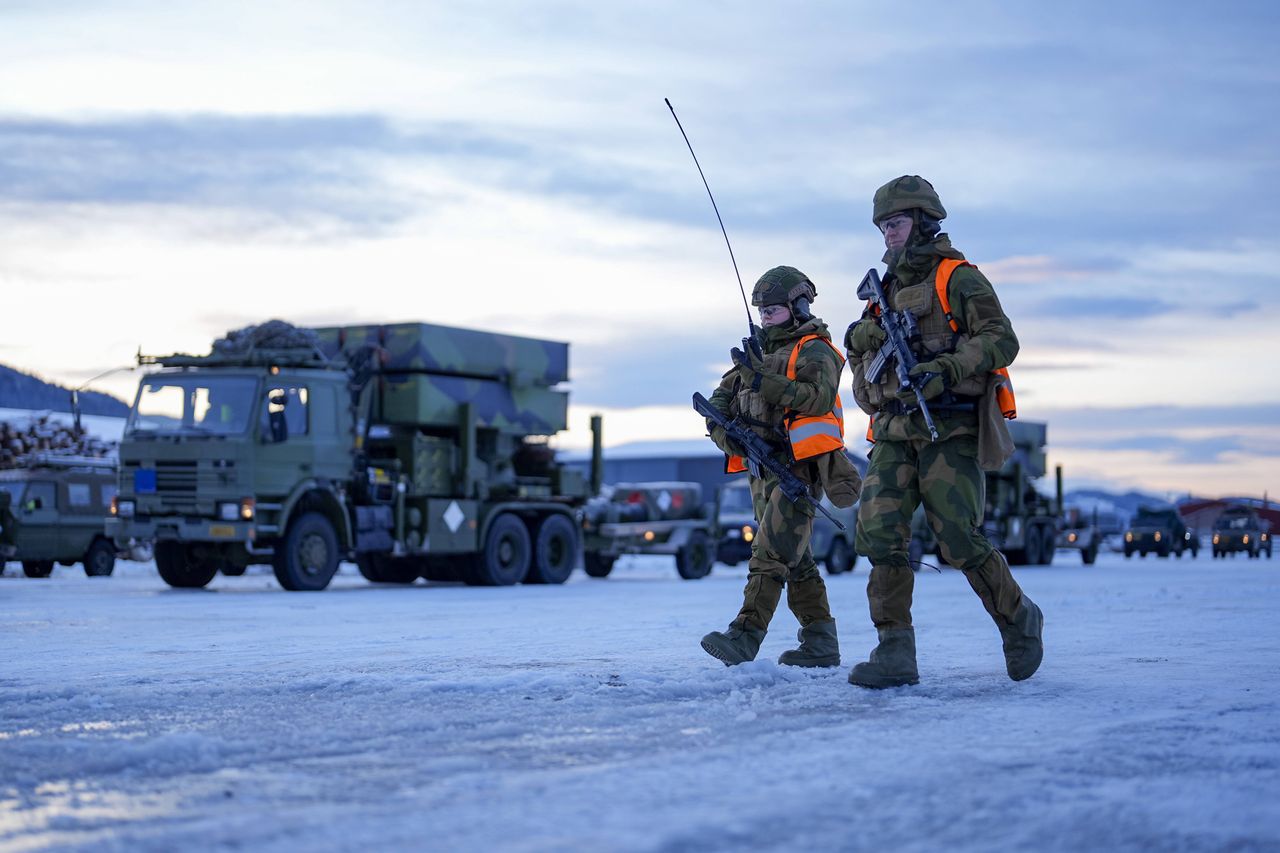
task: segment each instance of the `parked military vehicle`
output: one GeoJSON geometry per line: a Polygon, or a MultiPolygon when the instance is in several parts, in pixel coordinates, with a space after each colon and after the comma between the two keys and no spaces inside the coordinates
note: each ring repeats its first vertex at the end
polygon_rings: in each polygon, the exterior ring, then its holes
{"type": "MultiPolygon", "coordinates": [[[[1088,514],[1078,507],[1064,508],[1060,516],[1056,544],[1057,549],[1080,551],[1083,564],[1091,565],[1095,562],[1104,538],[1097,509],[1088,514]]],[[[1057,507],[1064,507],[1063,472],[1060,464],[1055,470],[1057,507]]]]}
{"type": "Polygon", "coordinates": [[[715,542],[718,535],[715,505],[703,506],[701,485],[695,482],[615,483],[605,495],[591,500],[583,510],[583,562],[585,571],[590,577],[602,578],[609,575],[617,558],[624,554],[660,554],[673,556],[678,573],[684,579],[700,579],[710,573],[715,557],[715,542]]]}
{"type": "Polygon", "coordinates": [[[1124,556],[1130,559],[1136,552],[1141,558],[1150,553],[1166,558],[1172,554],[1179,558],[1186,552],[1190,552],[1192,559],[1198,555],[1199,540],[1194,531],[1189,530],[1175,508],[1158,506],[1139,507],[1124,536],[1124,556]]]}
{"type": "MultiPolygon", "coordinates": [[[[81,563],[87,576],[106,576],[113,572],[117,554],[117,546],[103,534],[103,524],[116,490],[116,464],[112,459],[50,454],[37,454],[24,460],[20,466],[0,470],[0,501],[7,505],[0,513],[0,561],[20,560],[26,577],[49,577],[56,563],[67,567],[81,563]]],[[[144,559],[149,559],[148,554],[137,554],[144,559]]]]}
{"type": "Polygon", "coordinates": [[[1246,506],[1228,506],[1220,515],[1215,523],[1212,541],[1212,553],[1214,558],[1223,557],[1237,553],[1245,553],[1252,559],[1258,558],[1265,551],[1267,558],[1271,558],[1273,545],[1271,533],[1266,522],[1260,519],[1256,511],[1246,506]]]}
{"type": "Polygon", "coordinates": [[[139,356],[140,365],[157,369],[143,376],[120,448],[120,489],[107,530],[117,542],[154,537],[157,568],[165,581],[174,587],[203,587],[219,572],[238,575],[250,564],[269,564],[286,590],[318,590],[327,587],[341,559],[353,559],[364,576],[374,582],[410,583],[419,577],[462,580],[470,584],[563,583],[575,566],[580,545],[576,512],[588,495],[583,477],[558,465],[546,439],[566,427],[567,393],[554,387],[568,378],[568,344],[419,323],[298,329],[276,321],[230,334],[207,355],[139,356]]]}
{"type": "MultiPolygon", "coordinates": [[[[742,476],[725,484],[719,490],[718,511],[720,538],[716,551],[717,561],[731,566],[749,560],[757,526],[754,514],[748,479],[742,476]]],[[[837,508],[823,496],[822,505],[845,525],[846,530],[840,531],[831,521],[820,514],[815,515],[810,546],[815,561],[825,565],[829,574],[834,575],[853,571],[857,560],[854,542],[857,505],[847,508],[837,508]]]]}

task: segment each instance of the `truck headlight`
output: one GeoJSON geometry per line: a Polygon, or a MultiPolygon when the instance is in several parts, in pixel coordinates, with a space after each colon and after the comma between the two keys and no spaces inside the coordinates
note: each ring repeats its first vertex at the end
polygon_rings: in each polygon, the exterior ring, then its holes
{"type": "Polygon", "coordinates": [[[236,521],[239,517],[239,504],[234,502],[223,502],[218,504],[218,516],[220,520],[227,521],[236,521]]]}
{"type": "Polygon", "coordinates": [[[753,541],[755,533],[754,529],[749,525],[745,525],[742,529],[742,537],[744,541],[749,542],[753,541]]]}
{"type": "Polygon", "coordinates": [[[1243,544],[1247,545],[1248,543],[1249,545],[1250,538],[1248,534],[1243,535],[1243,544]]]}
{"type": "Polygon", "coordinates": [[[1162,538],[1162,536],[1161,532],[1157,531],[1154,535],[1154,541],[1156,542],[1160,542],[1162,538]]]}
{"type": "Polygon", "coordinates": [[[239,506],[239,515],[241,520],[246,521],[252,521],[255,516],[255,499],[251,497],[247,497],[242,499],[239,506]]]}
{"type": "Polygon", "coordinates": [[[1125,533],[1125,538],[1124,536],[1126,542],[1133,542],[1133,533],[1130,531],[1125,533]]]}
{"type": "Polygon", "coordinates": [[[1068,534],[1068,542],[1072,543],[1076,542],[1078,537],[1076,533],[1073,532],[1068,534]]]}
{"type": "Polygon", "coordinates": [[[1214,545],[1220,544],[1220,534],[1214,533],[1212,541],[1214,545]]]}
{"type": "Polygon", "coordinates": [[[121,500],[117,497],[112,497],[111,514],[121,518],[130,518],[134,517],[136,508],[134,500],[121,500]]]}

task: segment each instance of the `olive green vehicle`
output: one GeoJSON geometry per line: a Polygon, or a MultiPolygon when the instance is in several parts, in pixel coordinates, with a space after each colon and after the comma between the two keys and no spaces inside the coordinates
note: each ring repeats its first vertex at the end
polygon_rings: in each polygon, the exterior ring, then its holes
{"type": "Polygon", "coordinates": [[[1212,541],[1213,558],[1224,557],[1237,553],[1243,553],[1252,559],[1258,559],[1264,552],[1269,560],[1272,555],[1273,542],[1268,523],[1259,518],[1257,512],[1246,506],[1235,505],[1225,508],[1215,523],[1212,541]]]}
{"type": "Polygon", "coordinates": [[[715,506],[703,506],[701,484],[694,482],[616,483],[608,493],[589,502],[583,512],[583,560],[585,572],[591,577],[604,578],[610,573],[617,558],[624,554],[660,554],[673,556],[678,574],[686,580],[700,579],[710,573],[714,561],[718,531],[715,506]]]}
{"type": "Polygon", "coordinates": [[[1124,536],[1124,556],[1129,559],[1135,553],[1144,558],[1149,553],[1162,557],[1174,556],[1181,558],[1184,552],[1189,552],[1192,558],[1198,555],[1199,540],[1194,531],[1188,529],[1175,508],[1171,507],[1139,507],[1124,536]]]}
{"type": "MultiPolygon", "coordinates": [[[[720,486],[718,500],[718,517],[722,533],[717,548],[717,561],[731,566],[749,560],[758,525],[755,517],[748,479],[743,476],[720,486]]],[[[857,560],[854,539],[858,504],[845,508],[837,508],[823,495],[822,505],[847,528],[842,531],[821,513],[814,516],[809,548],[816,562],[824,564],[829,574],[835,575],[854,571],[857,560]]]]}
{"type": "Polygon", "coordinates": [[[56,563],[67,567],[81,563],[87,576],[106,576],[113,572],[118,548],[103,532],[103,522],[116,491],[116,466],[114,460],[73,456],[39,455],[22,467],[0,470],[0,541],[0,561],[20,561],[27,577],[49,577],[56,563]]]}
{"type": "Polygon", "coordinates": [[[558,465],[545,439],[567,426],[567,393],[554,387],[568,379],[568,344],[419,323],[298,329],[275,321],[227,336],[206,356],[139,357],[141,364],[157,368],[142,378],[120,448],[120,491],[106,529],[116,542],[154,538],[156,565],[164,581],[175,587],[202,587],[219,573],[238,575],[250,564],[269,564],[285,590],[325,589],[343,559],[354,560],[363,576],[374,582],[410,583],[420,577],[485,585],[563,582],[575,567],[580,546],[576,512],[588,495],[583,477],[558,465]]]}

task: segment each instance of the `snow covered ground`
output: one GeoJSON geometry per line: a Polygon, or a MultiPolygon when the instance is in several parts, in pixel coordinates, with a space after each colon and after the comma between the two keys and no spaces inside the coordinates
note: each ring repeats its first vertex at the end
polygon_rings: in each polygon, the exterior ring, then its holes
{"type": "Polygon", "coordinates": [[[1130,560],[1108,553],[1086,568],[1075,554],[1060,554],[1052,567],[1015,570],[1046,615],[1046,663],[1032,680],[1016,685],[1005,677],[996,631],[959,573],[920,573],[915,604],[922,680],[920,686],[873,693],[846,684],[847,668],[873,645],[864,597],[865,568],[828,580],[847,663],[837,670],[811,672],[778,667],[772,660],[792,643],[796,624],[783,608],[757,662],[728,670],[701,651],[697,639],[735,614],[745,571],[720,567],[707,579],[685,583],[661,557],[624,559],[607,581],[576,575],[564,587],[371,586],[348,565],[326,593],[285,593],[259,568],[201,591],[170,591],[147,565],[122,563],[110,579],[59,566],[50,580],[26,580],[12,563],[0,583],[0,850],[356,849],[503,850],[1124,850],[1280,850],[1280,561],[1130,560]]]}

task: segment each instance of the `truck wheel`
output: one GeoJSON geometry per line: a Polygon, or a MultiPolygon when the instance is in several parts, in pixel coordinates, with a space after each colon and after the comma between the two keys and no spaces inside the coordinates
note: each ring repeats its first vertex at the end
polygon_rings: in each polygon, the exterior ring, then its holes
{"type": "Polygon", "coordinates": [[[50,576],[54,567],[54,561],[50,560],[24,560],[22,563],[23,571],[26,577],[33,578],[46,578],[50,576]]]}
{"type": "Polygon", "coordinates": [[[1098,544],[1096,542],[1081,550],[1082,560],[1085,565],[1092,565],[1095,563],[1099,550],[1098,544]]]}
{"type": "Polygon", "coordinates": [[[327,587],[338,568],[339,556],[337,537],[332,525],[322,513],[311,511],[303,514],[290,523],[285,536],[276,546],[272,562],[276,579],[284,589],[291,591],[319,591],[327,587]]]}
{"type": "Polygon", "coordinates": [[[853,571],[856,560],[856,554],[850,545],[842,538],[834,538],[831,547],[825,562],[829,574],[835,575],[853,571]]]}
{"type": "Polygon", "coordinates": [[[207,585],[217,573],[217,565],[211,562],[189,561],[186,547],[181,542],[165,541],[156,543],[154,550],[154,557],[159,574],[168,585],[175,588],[201,588],[207,585]]]}
{"type": "Polygon", "coordinates": [[[1051,565],[1056,553],[1056,542],[1054,530],[1047,526],[1042,526],[1041,530],[1042,540],[1042,544],[1039,556],[1039,564],[1044,565],[1051,565]]]}
{"type": "Polygon", "coordinates": [[[584,570],[587,575],[594,578],[604,578],[609,575],[616,561],[616,557],[602,555],[598,552],[584,552],[583,557],[584,570]]]}
{"type": "Polygon", "coordinates": [[[1028,525],[1026,532],[1025,547],[1025,565],[1035,565],[1040,563],[1043,549],[1043,530],[1037,525],[1028,525]]]}
{"type": "Polygon", "coordinates": [[[560,514],[552,514],[543,519],[538,526],[534,541],[532,565],[525,583],[562,584],[570,576],[577,561],[578,543],[577,530],[568,517],[560,514]]]}
{"type": "Polygon", "coordinates": [[[501,513],[492,522],[487,533],[484,549],[475,556],[468,580],[477,585],[494,586],[504,586],[522,582],[529,572],[532,548],[529,530],[520,518],[510,513],[501,513]]]}
{"type": "Polygon", "coordinates": [[[381,565],[374,555],[365,553],[356,555],[355,560],[359,573],[370,582],[382,582],[381,572],[380,571],[381,565]]]}
{"type": "Polygon", "coordinates": [[[243,576],[247,569],[247,565],[239,565],[229,562],[222,562],[219,567],[219,571],[225,576],[236,577],[243,576]]]}
{"type": "Polygon", "coordinates": [[[90,546],[83,558],[83,565],[86,576],[92,577],[101,576],[109,576],[113,572],[115,560],[115,547],[104,539],[97,538],[90,546]]]}
{"type": "Polygon", "coordinates": [[[697,530],[691,532],[688,541],[675,555],[676,567],[679,574],[684,580],[699,579],[710,573],[713,563],[713,547],[710,537],[705,531],[697,530]]]}

